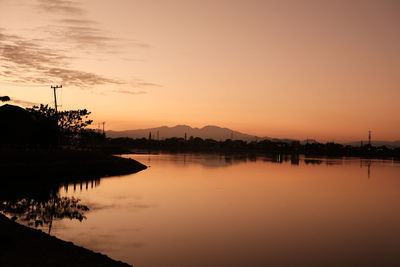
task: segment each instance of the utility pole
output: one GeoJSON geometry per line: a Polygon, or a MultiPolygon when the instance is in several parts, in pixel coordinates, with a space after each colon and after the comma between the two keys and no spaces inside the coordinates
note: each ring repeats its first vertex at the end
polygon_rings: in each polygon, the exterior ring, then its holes
{"type": "Polygon", "coordinates": [[[52,90],[53,88],[54,95],[55,111],[57,115],[58,112],[57,97],[56,90],[63,87],[61,86],[63,85],[54,85],[56,86],[51,86],[52,90]]]}
{"type": "MultiPolygon", "coordinates": [[[[58,85],[52,86],[51,84],[51,89],[53,89],[54,95],[55,114],[55,117],[54,115],[56,126],[58,127],[58,113],[57,96],[57,92],[56,94],[57,89],[62,88],[62,85],[58,85]]],[[[62,144],[63,140],[62,141],[63,137],[60,131],[58,129],[57,134],[57,146],[61,144],[62,144]]],[[[50,232],[50,227],[49,229],[49,234],[50,232]]]]}

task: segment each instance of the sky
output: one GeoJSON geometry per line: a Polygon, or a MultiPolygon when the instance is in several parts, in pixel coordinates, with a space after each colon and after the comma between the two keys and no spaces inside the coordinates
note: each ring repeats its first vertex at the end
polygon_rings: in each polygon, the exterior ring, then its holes
{"type": "Polygon", "coordinates": [[[302,139],[313,138],[322,141],[341,141],[366,140],[370,129],[375,140],[400,140],[400,1],[390,0],[189,0],[0,0],[0,95],[10,95],[14,104],[29,106],[39,103],[55,105],[50,85],[62,84],[63,88],[57,92],[61,110],[89,108],[96,124],[105,121],[107,130],[124,130],[184,124],[196,127],[216,125],[259,136],[302,139]]]}

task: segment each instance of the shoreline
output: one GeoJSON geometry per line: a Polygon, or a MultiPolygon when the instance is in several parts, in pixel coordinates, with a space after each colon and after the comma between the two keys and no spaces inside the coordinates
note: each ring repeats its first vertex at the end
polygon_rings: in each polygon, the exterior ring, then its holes
{"type": "MultiPolygon", "coordinates": [[[[75,182],[129,174],[138,172],[148,167],[137,161],[97,151],[86,151],[60,150],[48,151],[0,150],[0,168],[2,172],[0,179],[0,202],[12,199],[29,196],[36,193],[49,197],[62,185],[75,182]]],[[[131,265],[111,259],[107,256],[73,244],[72,242],[64,241],[53,236],[47,234],[40,230],[31,228],[17,223],[0,213],[0,266],[41,266],[45,267],[56,266],[99,266],[122,267],[131,265]]]]}
{"type": "Polygon", "coordinates": [[[51,183],[68,182],[84,178],[104,177],[131,174],[146,169],[146,166],[135,160],[121,157],[98,151],[61,150],[47,151],[33,151],[13,150],[9,151],[0,151],[0,168],[2,171],[2,176],[0,183],[6,183],[15,180],[33,181],[36,183],[51,183]]]}
{"type": "Polygon", "coordinates": [[[282,152],[268,152],[246,151],[223,151],[215,150],[217,151],[201,150],[177,150],[147,149],[131,149],[131,155],[149,155],[172,154],[200,154],[223,155],[239,156],[260,157],[274,157],[279,155],[284,156],[288,156],[293,158],[314,159],[312,158],[325,159],[351,159],[374,160],[383,160],[400,161],[400,156],[389,156],[355,155],[337,155],[329,154],[331,155],[319,154],[311,154],[297,153],[297,154],[282,152]]]}
{"type": "Polygon", "coordinates": [[[47,234],[39,230],[27,227],[19,224],[9,219],[4,215],[0,213],[0,266],[40,266],[44,267],[57,266],[95,266],[118,267],[127,267],[132,265],[120,261],[114,260],[103,254],[95,252],[47,234]]]}

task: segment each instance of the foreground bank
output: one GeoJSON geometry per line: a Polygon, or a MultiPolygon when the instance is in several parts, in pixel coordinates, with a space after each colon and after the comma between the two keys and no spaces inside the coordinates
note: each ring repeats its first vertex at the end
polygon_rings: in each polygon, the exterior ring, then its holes
{"type": "Polygon", "coordinates": [[[0,266],[39,266],[43,267],[52,266],[99,266],[122,267],[130,265],[117,261],[113,260],[102,254],[93,252],[84,248],[77,246],[70,242],[66,242],[52,236],[46,234],[39,230],[32,229],[13,222],[0,213],[0,266]]]}

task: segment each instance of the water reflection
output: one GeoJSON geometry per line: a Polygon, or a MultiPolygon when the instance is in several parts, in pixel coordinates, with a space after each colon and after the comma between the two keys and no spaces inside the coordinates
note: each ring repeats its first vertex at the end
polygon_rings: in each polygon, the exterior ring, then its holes
{"type": "Polygon", "coordinates": [[[100,183],[101,179],[99,178],[95,179],[85,180],[78,181],[75,181],[71,183],[67,183],[62,186],[67,194],[70,189],[71,186],[74,193],[78,191],[83,192],[81,191],[86,190],[93,189],[100,185],[100,183]]]}
{"type": "MultiPolygon", "coordinates": [[[[289,163],[293,166],[298,166],[303,164],[311,166],[316,165],[337,166],[359,162],[361,168],[367,167],[367,172],[366,174],[367,178],[371,178],[372,166],[377,166],[386,164],[391,160],[378,159],[345,158],[338,157],[340,158],[331,157],[327,158],[321,157],[306,157],[298,155],[282,154],[272,154],[268,155],[252,154],[248,154],[244,153],[240,154],[204,154],[200,153],[196,154],[174,154],[174,157],[170,157],[164,158],[159,155],[147,155],[146,161],[151,167],[152,163],[158,164],[159,161],[168,162],[182,166],[194,164],[207,168],[222,168],[231,167],[235,165],[253,162],[265,162],[281,164],[285,163],[289,163]]],[[[391,161],[394,164],[398,162],[393,159],[391,161]]]]}
{"type": "Polygon", "coordinates": [[[298,165],[302,162],[306,164],[320,164],[325,163],[329,165],[338,164],[342,164],[342,160],[338,159],[312,158],[303,158],[299,155],[281,154],[248,154],[244,153],[238,154],[204,154],[200,153],[196,154],[174,154],[174,157],[164,158],[150,154],[145,157],[149,165],[160,160],[170,162],[179,165],[198,164],[207,168],[220,168],[229,167],[243,163],[256,162],[260,161],[265,162],[277,163],[279,164],[289,162],[293,165],[298,165]]]}
{"type": "Polygon", "coordinates": [[[360,160],[360,168],[362,168],[366,166],[367,167],[367,171],[368,179],[372,178],[371,177],[371,170],[372,160],[370,159],[366,159],[368,160],[360,160]]]}
{"type": "MultiPolygon", "coordinates": [[[[320,158],[285,155],[211,154],[176,154],[172,155],[128,155],[152,167],[142,172],[117,178],[106,178],[78,181],[46,189],[44,194],[34,193],[20,195],[11,199],[1,198],[2,210],[12,216],[16,214],[21,222],[28,221],[34,228],[36,220],[56,236],[137,266],[147,267],[164,266],[188,266],[192,267],[215,266],[326,266],[325,261],[333,262],[332,266],[368,266],[367,262],[400,263],[400,256],[395,252],[400,244],[400,218],[397,211],[400,198],[399,162],[369,159],[320,158]]],[[[24,192],[13,188],[13,192],[24,192]]],[[[397,266],[384,264],[379,266],[397,266]]]]}
{"type": "Polygon", "coordinates": [[[84,213],[90,209],[87,206],[80,204],[80,200],[72,197],[53,197],[46,201],[33,199],[34,198],[26,198],[11,200],[7,200],[0,202],[0,211],[11,217],[11,219],[20,223],[33,227],[42,229],[47,228],[48,235],[49,233],[50,235],[54,219],[55,220],[69,219],[71,220],[75,219],[81,221],[85,219],[84,213]]]}
{"type": "Polygon", "coordinates": [[[44,187],[27,182],[18,186],[14,183],[3,182],[0,192],[0,211],[13,220],[24,225],[45,230],[50,235],[54,221],[63,219],[76,220],[81,222],[86,219],[85,213],[89,211],[89,207],[81,203],[80,199],[74,197],[60,196],[60,189],[63,188],[67,193],[69,187],[73,188],[73,192],[92,189],[100,184],[100,178],[91,179],[76,181],[70,184],[66,183],[57,185],[52,185],[44,187]]]}

